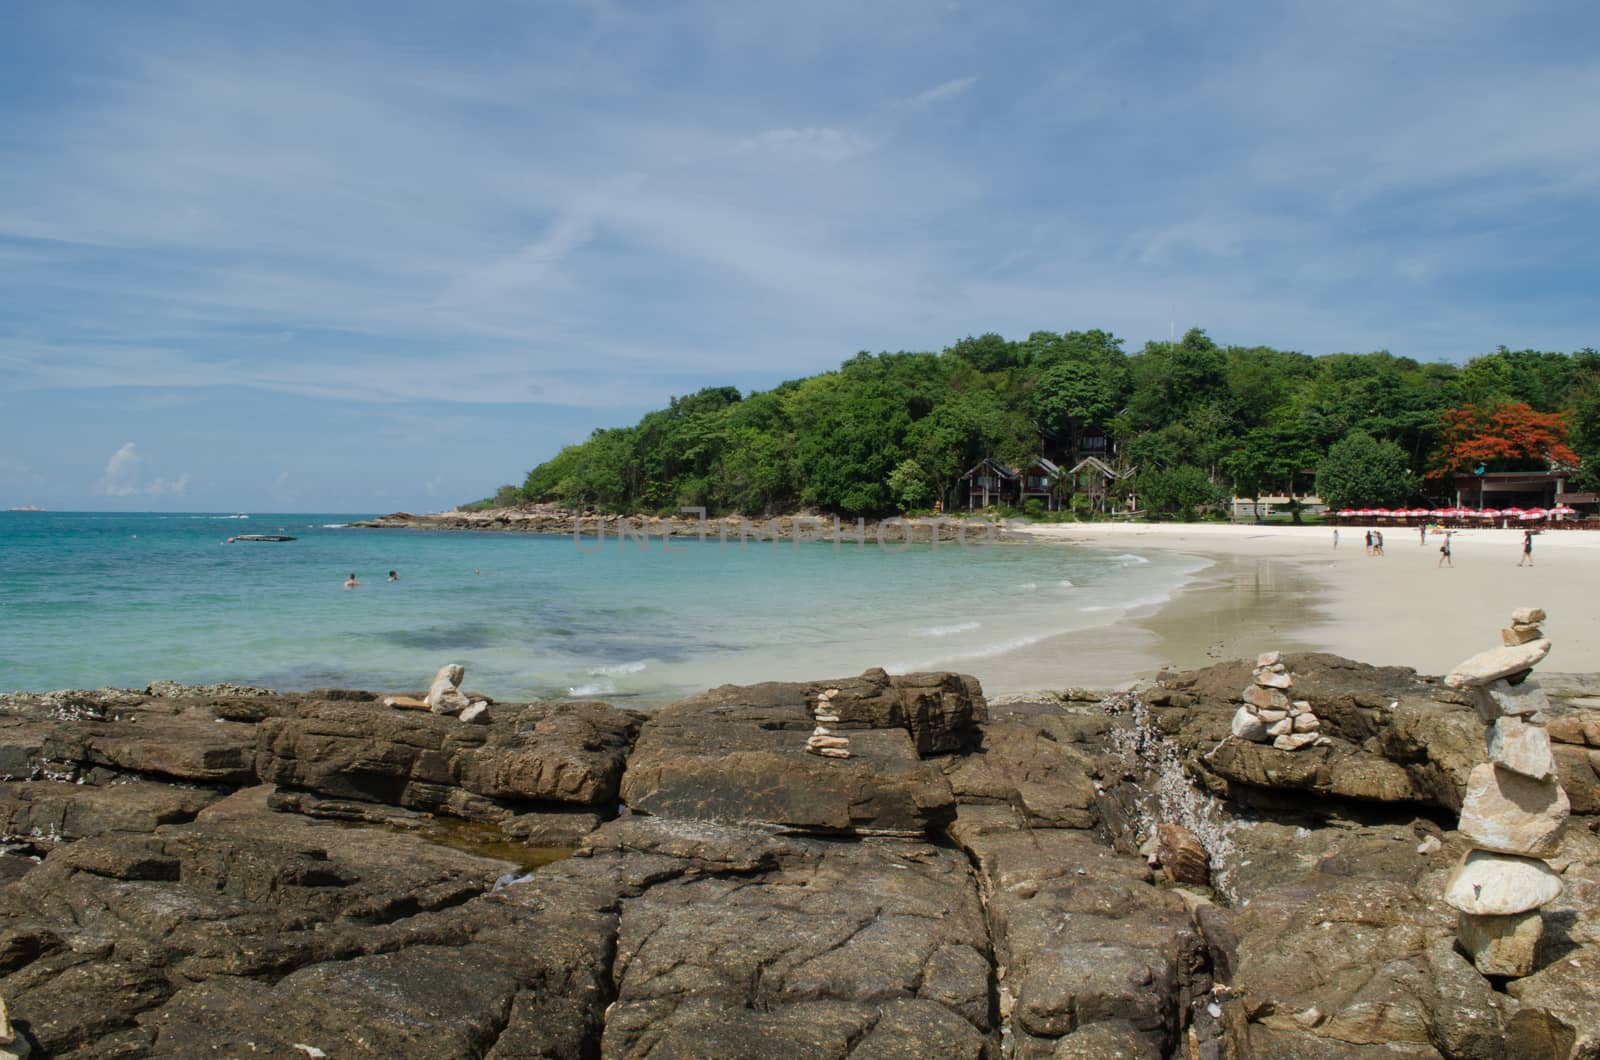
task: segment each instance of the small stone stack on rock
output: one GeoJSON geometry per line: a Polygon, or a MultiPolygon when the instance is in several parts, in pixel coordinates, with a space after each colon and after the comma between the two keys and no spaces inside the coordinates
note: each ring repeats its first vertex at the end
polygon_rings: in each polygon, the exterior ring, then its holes
{"type": "Polygon", "coordinates": [[[23,1060],[31,1055],[32,1044],[14,1028],[10,1020],[7,1006],[3,998],[0,998],[0,1060],[23,1060]]]}
{"type": "Polygon", "coordinates": [[[1281,750],[1295,751],[1319,741],[1320,722],[1307,701],[1294,699],[1292,695],[1292,678],[1282,661],[1281,653],[1275,651],[1259,654],[1253,673],[1253,682],[1242,694],[1243,704],[1232,719],[1231,732],[1236,737],[1258,743],[1269,743],[1281,750]]]}
{"type": "Polygon", "coordinates": [[[1481,973],[1503,977],[1524,977],[1536,969],[1543,924],[1540,908],[1561,894],[1561,880],[1542,859],[1556,854],[1571,805],[1558,780],[1543,714],[1549,699],[1528,673],[1551,649],[1538,626],[1546,615],[1538,608],[1515,610],[1512,625],[1501,631],[1506,645],[1472,656],[1445,677],[1445,684],[1468,694],[1485,725],[1488,762],[1474,767],[1469,776],[1458,829],[1473,844],[1446,888],[1446,901],[1460,912],[1458,939],[1481,973]]]}
{"type": "Polygon", "coordinates": [[[442,666],[437,672],[425,697],[420,699],[411,696],[393,695],[383,696],[380,701],[384,706],[396,709],[427,710],[437,715],[458,717],[462,722],[488,725],[491,721],[488,701],[471,699],[458,689],[464,677],[464,666],[452,663],[442,666]]]}
{"type": "Polygon", "coordinates": [[[1540,624],[1547,618],[1542,608],[1520,608],[1513,611],[1510,625],[1501,629],[1504,646],[1515,646],[1543,638],[1540,624]]]}
{"type": "Polygon", "coordinates": [[[836,734],[828,725],[839,723],[840,717],[834,713],[831,701],[840,693],[838,688],[830,688],[819,693],[814,708],[815,729],[806,744],[806,750],[811,753],[832,758],[850,758],[849,739],[836,734]]]}

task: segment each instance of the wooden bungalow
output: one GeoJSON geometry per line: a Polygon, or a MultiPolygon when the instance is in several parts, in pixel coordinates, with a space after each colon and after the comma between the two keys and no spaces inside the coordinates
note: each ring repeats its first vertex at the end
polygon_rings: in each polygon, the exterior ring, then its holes
{"type": "MultiPolygon", "coordinates": [[[[1085,456],[1066,472],[1066,479],[1071,485],[1072,492],[1089,496],[1091,511],[1102,512],[1107,511],[1107,501],[1120,481],[1131,478],[1137,470],[1136,466],[1120,472],[1104,460],[1095,456],[1085,456]]],[[[1130,510],[1137,510],[1137,496],[1130,494],[1129,499],[1130,510]]]]}
{"type": "Polygon", "coordinates": [[[1019,470],[1019,499],[1024,505],[1029,498],[1041,499],[1046,510],[1056,510],[1059,506],[1056,488],[1062,477],[1061,469],[1048,458],[1040,456],[1019,470]]]}
{"type": "Polygon", "coordinates": [[[999,504],[1020,504],[1021,477],[1017,471],[991,458],[987,458],[961,476],[967,497],[968,511],[999,504]]]}

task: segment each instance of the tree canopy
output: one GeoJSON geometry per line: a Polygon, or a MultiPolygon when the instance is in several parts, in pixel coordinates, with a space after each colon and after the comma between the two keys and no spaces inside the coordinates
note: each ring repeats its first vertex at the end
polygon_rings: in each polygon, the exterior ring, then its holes
{"type": "Polygon", "coordinates": [[[1413,490],[1414,477],[1407,467],[1405,453],[1396,443],[1376,439],[1362,431],[1355,431],[1334,444],[1318,466],[1316,481],[1317,492],[1328,506],[1340,508],[1361,504],[1388,506],[1402,503],[1413,490]]]}
{"type": "Polygon", "coordinates": [[[672,512],[683,506],[703,506],[715,513],[767,514],[807,507],[847,515],[879,516],[959,501],[960,475],[986,457],[1018,465],[1048,445],[1069,448],[1090,430],[1107,432],[1115,445],[1104,457],[1136,472],[1140,497],[1181,513],[1230,492],[1244,496],[1317,489],[1329,503],[1377,504],[1421,500],[1428,481],[1483,461],[1498,471],[1564,464],[1593,486],[1600,481],[1600,353],[1496,349],[1460,364],[1420,362],[1384,351],[1319,356],[1261,346],[1226,346],[1196,327],[1174,342],[1151,342],[1129,354],[1120,338],[1101,330],[1032,333],[1016,341],[991,332],[961,339],[940,352],[858,353],[833,370],[750,394],[719,385],[676,398],[631,426],[605,427],[531,470],[519,486],[501,488],[495,501],[545,501],[612,511],[672,512]]]}

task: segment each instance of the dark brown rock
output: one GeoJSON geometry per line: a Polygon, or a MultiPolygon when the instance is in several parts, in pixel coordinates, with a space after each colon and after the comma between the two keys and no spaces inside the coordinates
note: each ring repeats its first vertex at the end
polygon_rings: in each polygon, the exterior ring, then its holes
{"type": "MultiPolygon", "coordinates": [[[[1424,1050],[1439,1049],[1451,1056],[1497,1057],[1504,1034],[1503,1015],[1494,990],[1454,948],[1455,912],[1441,901],[1448,858],[1429,859],[1415,852],[1415,831],[1407,826],[1307,830],[1259,824],[1235,837],[1249,866],[1238,874],[1241,904],[1232,922],[1238,938],[1238,967],[1232,983],[1252,1021],[1292,1040],[1325,1039],[1332,1051],[1350,1045],[1386,1045],[1424,1050]]],[[[1314,1055],[1303,1043],[1287,1055],[1314,1055]]]]}
{"type": "Polygon", "coordinates": [[[957,801],[972,803],[1004,803],[1016,807],[1032,825],[1045,827],[1090,828],[1096,823],[1093,754],[1097,748],[1087,741],[1098,741],[1111,726],[1105,716],[1070,713],[1055,704],[1014,704],[990,708],[990,718],[980,726],[979,753],[951,756],[943,766],[957,801]]]}
{"type": "Polygon", "coordinates": [[[72,840],[111,832],[148,833],[161,825],[192,820],[202,809],[220,797],[213,791],[144,782],[136,782],[107,787],[45,781],[0,783],[0,831],[9,836],[24,836],[52,840],[72,840]]]}
{"type": "MultiPolygon", "coordinates": [[[[850,740],[848,759],[825,758],[805,752],[805,743],[814,725],[810,708],[816,696],[808,685],[757,685],[744,690],[730,686],[665,707],[654,713],[640,734],[623,783],[622,798],[634,811],[676,818],[757,822],[800,831],[921,835],[950,818],[954,804],[949,785],[935,762],[922,761],[906,727],[865,728],[863,703],[874,702],[888,711],[899,700],[896,686],[862,679],[862,687],[881,691],[876,700],[852,693],[857,728],[838,726],[850,740]]],[[[952,675],[939,681],[919,679],[907,686],[921,698],[929,688],[965,687],[952,675]]]]}
{"type": "MultiPolygon", "coordinates": [[[[764,712],[773,718],[810,719],[821,691],[838,690],[829,702],[830,712],[842,720],[830,726],[849,734],[851,730],[900,728],[909,733],[918,756],[959,750],[974,737],[974,726],[987,718],[987,706],[976,678],[953,673],[916,673],[891,676],[880,669],[871,669],[856,677],[808,683],[768,683],[745,686],[723,686],[673,705],[682,709],[731,706],[764,712]]],[[[793,723],[810,728],[809,719],[793,723]]]]}
{"type": "Polygon", "coordinates": [[[1157,858],[1167,878],[1174,882],[1204,887],[1210,884],[1210,868],[1209,855],[1193,832],[1179,825],[1161,824],[1156,828],[1157,844],[1157,858]]]}
{"type": "Polygon", "coordinates": [[[263,720],[256,768],[266,781],[336,799],[366,801],[487,820],[512,816],[521,802],[613,807],[628,750],[641,716],[595,703],[537,704],[514,713],[501,707],[504,720],[485,726],[459,724],[455,719],[361,703],[310,702],[286,716],[263,720]]]}
{"type": "Polygon", "coordinates": [[[1309,702],[1330,744],[1291,751],[1229,738],[1239,684],[1249,678],[1250,664],[1241,659],[1192,672],[1162,674],[1160,686],[1145,701],[1174,703],[1177,691],[1184,693],[1186,706],[1157,707],[1156,725],[1182,747],[1192,768],[1217,792],[1248,796],[1251,790],[1304,793],[1376,802],[1417,803],[1458,811],[1467,774],[1485,758],[1481,724],[1462,697],[1403,668],[1367,666],[1324,653],[1285,655],[1285,661],[1295,676],[1295,697],[1309,702]]]}
{"type": "Polygon", "coordinates": [[[1130,1028],[1161,1056],[1176,1044],[1187,997],[1210,986],[1202,940],[1185,903],[1177,895],[1151,885],[1149,868],[1141,859],[1118,855],[1084,831],[1021,829],[1006,820],[1006,811],[962,807],[953,835],[976,861],[985,882],[997,960],[1008,970],[1002,987],[1015,1001],[1011,1030],[1019,1048],[1037,1056],[1050,1043],[1096,1023],[1113,1022],[1130,1028]]]}
{"type": "Polygon", "coordinates": [[[617,1001],[606,1023],[604,1051],[612,1055],[705,1055],[741,1025],[750,1037],[735,1055],[845,1055],[852,1040],[872,1038],[874,1055],[980,1055],[995,1043],[990,1038],[988,934],[969,863],[959,852],[892,840],[869,839],[845,843],[771,836],[744,853],[746,831],[702,823],[637,818],[608,824],[592,839],[594,870],[644,856],[677,865],[678,876],[662,877],[623,904],[616,965],[617,1001]],[[782,1046],[784,1033],[798,1034],[793,1044],[782,1046]]]}

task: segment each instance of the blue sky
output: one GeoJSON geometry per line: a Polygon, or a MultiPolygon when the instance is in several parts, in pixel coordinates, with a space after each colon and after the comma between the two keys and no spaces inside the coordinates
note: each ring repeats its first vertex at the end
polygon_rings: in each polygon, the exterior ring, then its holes
{"type": "Polygon", "coordinates": [[[707,384],[758,388],[831,367],[860,349],[938,349],[967,334],[1105,327],[1137,346],[1197,324],[1221,341],[1325,352],[1385,349],[1422,359],[1460,360],[1498,345],[1566,350],[1597,344],[1595,291],[1600,289],[1600,15],[1586,4],[1408,2],[1317,4],[684,0],[680,2],[84,3],[56,0],[0,10],[0,503],[68,509],[377,511],[438,508],[487,494],[573,441],[707,384]]]}

